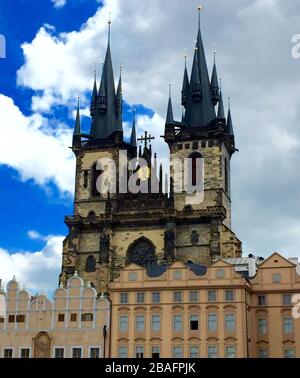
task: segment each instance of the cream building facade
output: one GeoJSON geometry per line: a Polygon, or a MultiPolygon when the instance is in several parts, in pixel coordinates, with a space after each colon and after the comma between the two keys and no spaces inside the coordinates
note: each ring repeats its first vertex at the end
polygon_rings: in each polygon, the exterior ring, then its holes
{"type": "Polygon", "coordinates": [[[51,301],[43,294],[32,297],[28,291],[20,288],[19,283],[14,279],[7,284],[6,291],[1,293],[2,303],[5,303],[6,310],[0,319],[0,358],[100,358],[109,355],[110,311],[110,303],[106,298],[102,297],[97,298],[97,293],[89,284],[85,285],[79,276],[76,274],[69,279],[65,288],[61,287],[55,291],[53,301],[51,301]]]}
{"type": "Polygon", "coordinates": [[[293,318],[293,296],[300,293],[300,277],[297,273],[295,264],[278,254],[273,254],[258,266],[256,275],[252,278],[242,272],[238,273],[233,265],[221,260],[209,267],[188,263],[176,262],[168,267],[147,270],[132,264],[122,271],[120,277],[110,284],[110,296],[112,303],[112,338],[115,342],[112,346],[112,357],[135,357],[188,358],[267,358],[300,357],[300,319],[293,318]]]}

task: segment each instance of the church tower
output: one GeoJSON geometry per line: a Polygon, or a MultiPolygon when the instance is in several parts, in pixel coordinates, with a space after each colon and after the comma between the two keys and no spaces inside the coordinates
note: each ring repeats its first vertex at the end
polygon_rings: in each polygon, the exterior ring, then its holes
{"type": "MultiPolygon", "coordinates": [[[[198,11],[198,32],[191,74],[190,78],[185,64],[183,79],[181,103],[183,107],[183,113],[181,123],[173,120],[172,102],[170,97],[168,108],[164,139],[169,146],[171,161],[190,159],[190,168],[182,172],[182,181],[188,174],[191,184],[195,185],[197,170],[202,170],[203,185],[202,190],[203,197],[199,200],[191,198],[192,204],[186,201],[188,194],[184,191],[178,193],[175,189],[175,208],[179,217],[184,219],[183,225],[178,225],[176,242],[178,258],[183,258],[187,255],[193,260],[199,260],[206,265],[221,258],[239,257],[241,253],[241,244],[231,230],[231,205],[230,166],[231,158],[236,151],[230,107],[227,120],[224,111],[223,96],[219,86],[216,63],[215,59],[210,80],[201,32],[201,6],[198,11]],[[203,165],[197,167],[196,160],[201,161],[203,165]]],[[[171,177],[178,172],[175,162],[171,168],[171,177]]],[[[179,186],[184,187],[181,181],[179,186]]],[[[178,179],[172,179],[178,183],[178,179]]]]}
{"type": "Polygon", "coordinates": [[[171,96],[170,92],[164,138],[170,149],[171,160],[190,159],[192,163],[190,171],[182,173],[192,176],[192,182],[197,175],[197,158],[204,159],[204,198],[197,204],[186,204],[187,193],[177,191],[174,170],[171,166],[169,187],[163,185],[164,177],[162,165],[158,166],[157,155],[152,152],[151,136],[146,132],[144,137],[137,139],[136,116],[133,120],[131,137],[128,142],[124,141],[123,132],[122,72],[116,89],[111,55],[110,24],[107,50],[99,89],[95,78],[91,99],[91,126],[89,135],[82,133],[81,128],[79,102],[77,111],[72,148],[76,158],[76,170],[74,214],[65,218],[69,233],[64,242],[62,269],[60,280],[63,284],[75,271],[100,292],[106,292],[108,283],[118,276],[121,269],[131,262],[147,267],[149,275],[155,276],[163,266],[176,260],[195,262],[208,265],[222,257],[240,257],[242,245],[231,230],[230,161],[235,150],[231,111],[225,119],[222,94],[219,87],[216,64],[214,64],[212,78],[209,79],[201,33],[199,16],[199,27],[192,72],[190,80],[185,66],[182,93],[182,104],[185,110],[181,122],[174,121],[171,96]],[[137,146],[138,141],[145,143],[143,149],[137,146]],[[218,104],[218,115],[214,110],[218,104]]]}

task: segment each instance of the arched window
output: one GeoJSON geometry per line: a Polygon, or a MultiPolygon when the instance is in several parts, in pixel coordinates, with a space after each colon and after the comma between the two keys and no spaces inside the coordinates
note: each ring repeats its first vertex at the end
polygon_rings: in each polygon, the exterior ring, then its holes
{"type": "Polygon", "coordinates": [[[193,160],[192,161],[191,167],[192,171],[193,172],[189,173],[189,177],[190,175],[192,179],[192,185],[194,188],[197,184],[197,178],[202,176],[198,174],[197,173],[197,161],[198,159],[202,159],[202,155],[199,153],[194,153],[188,157],[193,160]]]}
{"type": "Polygon", "coordinates": [[[95,272],[96,268],[96,260],[94,256],[90,256],[87,258],[86,265],[86,272],[95,272]]]}
{"type": "Polygon", "coordinates": [[[91,186],[92,196],[95,197],[100,197],[100,194],[98,190],[97,189],[97,185],[96,187],[98,177],[99,177],[102,172],[99,170],[97,170],[97,163],[94,163],[92,167],[92,188],[91,186]]]}
{"type": "Polygon", "coordinates": [[[228,169],[229,169],[228,165],[228,161],[226,157],[225,159],[225,190],[228,194],[229,192],[229,174],[228,169]]]}

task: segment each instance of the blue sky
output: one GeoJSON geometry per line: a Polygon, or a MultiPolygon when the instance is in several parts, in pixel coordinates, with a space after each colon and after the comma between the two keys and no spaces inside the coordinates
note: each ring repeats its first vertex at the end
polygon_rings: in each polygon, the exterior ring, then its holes
{"type": "MultiPolygon", "coordinates": [[[[6,53],[7,59],[0,59],[0,92],[12,98],[25,115],[31,115],[30,102],[32,93],[30,89],[19,88],[16,84],[16,72],[24,62],[24,58],[21,46],[24,42],[32,40],[36,34],[37,30],[45,23],[54,24],[58,32],[62,31],[66,32],[78,29],[86,19],[94,14],[99,5],[96,1],[72,1],[63,9],[55,9],[51,0],[13,0],[15,1],[5,0],[0,2],[0,22],[1,28],[0,33],[6,37],[7,49],[6,53]]],[[[46,191],[31,180],[21,182],[17,171],[5,166],[0,166],[1,183],[0,190],[0,221],[1,225],[0,232],[1,247],[13,252],[23,250],[32,251],[42,248],[44,242],[40,240],[31,240],[26,233],[30,230],[38,230],[44,235],[64,235],[67,231],[63,221],[64,215],[72,213],[72,196],[61,198],[56,187],[50,184],[51,191],[46,191]]],[[[68,113],[63,109],[57,112],[73,128],[72,120],[64,118],[68,113]]],[[[52,113],[47,116],[55,117],[56,113],[52,113]]]]}
{"type": "MultiPolygon", "coordinates": [[[[161,138],[166,112],[168,96],[168,86],[171,82],[175,117],[181,118],[180,95],[184,63],[184,53],[188,54],[188,67],[190,71],[196,34],[198,1],[194,0],[106,0],[102,3],[92,0],[0,0],[0,33],[6,37],[8,58],[0,60],[0,276],[6,282],[14,274],[29,287],[48,289],[57,284],[57,277],[60,267],[62,239],[67,233],[63,216],[73,213],[74,159],[70,148],[77,97],[81,95],[81,112],[85,132],[89,127],[88,109],[95,68],[98,79],[107,44],[107,20],[110,11],[112,20],[112,51],[116,81],[120,65],[124,65],[123,82],[125,104],[124,129],[128,138],[135,107],[138,114],[138,135],[147,130],[156,137],[153,148],[161,155],[167,154],[167,149],[161,138]]],[[[288,257],[300,256],[300,177],[299,173],[300,137],[299,119],[300,115],[300,61],[291,57],[291,39],[299,30],[300,11],[296,0],[229,0],[225,2],[204,0],[202,26],[209,70],[212,69],[213,51],[217,50],[218,72],[223,81],[223,96],[232,98],[232,112],[237,144],[240,152],[232,158],[233,229],[243,243],[244,254],[253,253],[266,256],[277,250],[288,257]]]]}

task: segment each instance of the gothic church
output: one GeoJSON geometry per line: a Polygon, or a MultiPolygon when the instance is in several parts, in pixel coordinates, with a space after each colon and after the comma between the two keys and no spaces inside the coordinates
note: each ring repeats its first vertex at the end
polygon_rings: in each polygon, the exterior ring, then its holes
{"type": "MultiPolygon", "coordinates": [[[[226,118],[215,62],[210,78],[208,71],[201,31],[199,11],[199,25],[192,69],[190,77],[186,65],[184,69],[181,101],[184,110],[181,122],[174,120],[171,95],[169,101],[163,141],[169,145],[170,159],[204,159],[204,199],[200,204],[186,205],[186,193],[178,193],[174,187],[174,169],[170,169],[169,187],[163,184],[163,166],[157,167],[157,155],[153,154],[148,133],[141,139],[144,143],[143,149],[139,147],[136,132],[136,123],[134,119],[130,142],[125,142],[123,134],[123,118],[122,79],[121,74],[116,91],[111,52],[110,29],[109,24],[109,40],[99,88],[95,79],[91,102],[91,126],[89,135],[82,133],[78,106],[72,149],[76,157],[76,183],[74,205],[74,214],[65,218],[65,222],[69,229],[69,233],[64,242],[62,269],[60,280],[63,284],[77,271],[82,278],[96,288],[98,292],[107,292],[108,283],[116,278],[123,267],[133,262],[154,272],[172,261],[193,262],[208,266],[221,258],[241,257],[241,243],[231,229],[230,161],[236,149],[230,108],[226,118]],[[133,194],[120,187],[117,177],[116,193],[100,193],[97,189],[97,181],[102,172],[97,169],[97,162],[101,159],[109,158],[115,160],[118,174],[125,168],[119,166],[119,151],[126,151],[129,160],[136,159],[139,169],[139,159],[144,159],[149,165],[148,174],[141,179],[150,183],[152,173],[158,189],[154,192],[133,194]]],[[[129,177],[134,173],[127,167],[129,177]]]]}

